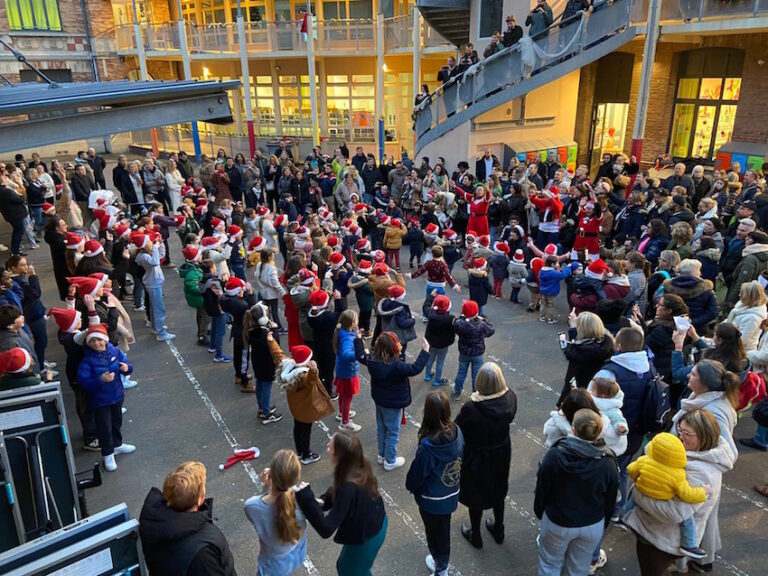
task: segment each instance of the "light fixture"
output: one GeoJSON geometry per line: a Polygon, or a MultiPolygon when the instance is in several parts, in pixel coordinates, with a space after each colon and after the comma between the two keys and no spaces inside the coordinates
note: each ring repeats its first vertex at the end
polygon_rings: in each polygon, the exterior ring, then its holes
{"type": "Polygon", "coordinates": [[[385,62],[383,65],[382,63],[382,70],[383,72],[387,72],[388,70],[388,68],[385,62]]]}
{"type": "Polygon", "coordinates": [[[210,71],[209,70],[205,65],[202,70],[204,80],[206,80],[208,79],[210,75],[210,71]]]}

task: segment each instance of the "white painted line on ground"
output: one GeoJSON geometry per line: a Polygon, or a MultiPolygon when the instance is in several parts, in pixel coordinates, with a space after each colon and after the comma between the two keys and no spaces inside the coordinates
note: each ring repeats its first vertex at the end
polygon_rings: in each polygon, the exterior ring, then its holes
{"type": "Polygon", "coordinates": [[[764,502],[754,499],[751,496],[739,489],[723,484],[723,488],[730,492],[734,494],[739,498],[748,502],[754,506],[768,512],[768,508],[764,502]]]}
{"type": "MultiPolygon", "coordinates": [[[[212,418],[221,432],[223,433],[227,441],[233,450],[241,447],[220,413],[204,390],[194,374],[187,364],[175,345],[172,341],[165,341],[172,355],[180,366],[196,392],[210,413],[212,418]]],[[[263,491],[264,486],[260,479],[258,474],[250,461],[241,462],[249,477],[258,492],[263,491]]],[[[307,554],[303,563],[304,566],[310,576],[322,576],[307,554]]]]}
{"type": "Polygon", "coordinates": [[[716,562],[720,564],[726,568],[729,572],[735,576],[750,576],[750,575],[731,563],[726,560],[721,556],[719,554],[715,554],[715,558],[716,562]]]}

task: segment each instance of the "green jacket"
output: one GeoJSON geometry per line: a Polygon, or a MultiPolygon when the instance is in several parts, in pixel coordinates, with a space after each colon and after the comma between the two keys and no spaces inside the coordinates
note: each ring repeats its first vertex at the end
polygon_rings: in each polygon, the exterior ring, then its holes
{"type": "Polygon", "coordinates": [[[742,253],[742,259],[734,271],[731,277],[731,282],[726,295],[725,304],[732,306],[739,300],[741,285],[746,282],[757,280],[764,271],[768,270],[768,245],[754,244],[745,247],[742,253]]]}
{"type": "Polygon", "coordinates": [[[178,274],[184,281],[184,293],[188,306],[195,308],[202,308],[204,303],[203,294],[200,289],[199,283],[203,280],[203,271],[198,265],[190,262],[185,262],[178,268],[178,274]]]}
{"type": "Polygon", "coordinates": [[[36,375],[28,372],[17,374],[8,372],[0,376],[0,391],[5,391],[25,387],[37,385],[42,383],[41,379],[36,375]]]}

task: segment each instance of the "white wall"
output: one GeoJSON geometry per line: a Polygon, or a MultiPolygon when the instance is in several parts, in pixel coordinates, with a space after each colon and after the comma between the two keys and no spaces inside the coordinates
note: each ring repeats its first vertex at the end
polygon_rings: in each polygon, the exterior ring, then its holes
{"type": "Polygon", "coordinates": [[[425,156],[429,158],[433,166],[436,158],[440,156],[445,158],[447,167],[455,167],[459,160],[466,160],[469,156],[470,128],[471,123],[467,122],[460,125],[460,126],[425,146],[420,152],[416,158],[417,160],[425,156]]]}
{"type": "MultiPolygon", "coordinates": [[[[506,17],[514,14],[517,24],[523,28],[524,34],[528,31],[525,25],[525,20],[530,9],[537,4],[536,0],[504,0],[504,4],[502,20],[500,24],[500,31],[503,32],[506,28],[506,17]]],[[[479,10],[483,0],[475,0],[471,3],[470,24],[470,40],[474,45],[480,56],[482,56],[483,51],[489,42],[489,38],[479,38],[479,10]]],[[[548,4],[552,9],[554,18],[562,12],[566,4],[567,0],[548,0],[548,4]]]]}

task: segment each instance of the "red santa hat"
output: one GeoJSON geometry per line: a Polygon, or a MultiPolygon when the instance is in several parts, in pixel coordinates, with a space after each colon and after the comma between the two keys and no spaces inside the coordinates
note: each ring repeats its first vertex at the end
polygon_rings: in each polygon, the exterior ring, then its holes
{"type": "Polygon", "coordinates": [[[327,238],[327,245],[333,249],[337,248],[339,244],[339,238],[336,236],[332,235],[327,238]]]}
{"type": "Polygon", "coordinates": [[[118,223],[114,230],[117,237],[120,238],[124,238],[129,235],[131,231],[129,227],[122,223],[118,223]]]}
{"type": "Polygon", "coordinates": [[[346,262],[346,258],[340,253],[336,252],[330,255],[329,262],[332,268],[336,269],[342,266],[346,262]]]}
{"type": "Polygon", "coordinates": [[[326,291],[320,290],[314,290],[309,296],[309,302],[312,311],[317,312],[321,311],[327,307],[330,301],[330,297],[326,291]]]}
{"type": "Polygon", "coordinates": [[[516,225],[512,228],[518,233],[519,238],[525,239],[526,237],[523,227],[519,225],[516,225]]]}
{"type": "Polygon", "coordinates": [[[200,197],[196,199],[196,205],[197,207],[206,206],[208,205],[208,201],[207,199],[203,197],[200,197]]]}
{"type": "Polygon", "coordinates": [[[101,231],[105,231],[111,229],[114,225],[115,221],[114,217],[108,214],[103,214],[99,219],[99,226],[101,231]]]}
{"type": "Polygon", "coordinates": [[[151,243],[153,243],[160,242],[162,239],[162,235],[158,232],[154,231],[150,231],[145,232],[148,236],[151,243]]]}
{"type": "Polygon", "coordinates": [[[406,294],[405,288],[397,284],[392,284],[394,285],[389,286],[387,290],[389,298],[393,299],[397,301],[402,301],[406,294]]]}
{"type": "Polygon", "coordinates": [[[96,199],[96,205],[99,207],[103,207],[107,202],[106,198],[102,197],[100,197],[96,199]]]}
{"type": "Polygon", "coordinates": [[[392,220],[389,216],[382,212],[379,216],[380,224],[386,226],[388,226],[392,224],[392,220]]]}
{"type": "Polygon", "coordinates": [[[306,239],[310,236],[310,231],[307,227],[301,226],[295,232],[298,237],[306,239]]]}
{"type": "Polygon", "coordinates": [[[184,225],[186,221],[186,217],[182,214],[178,214],[174,216],[175,224],[176,222],[176,227],[178,228],[184,225]]]}
{"type": "Polygon", "coordinates": [[[195,214],[198,218],[203,216],[204,212],[207,210],[207,206],[201,205],[202,206],[197,206],[194,211],[195,214]]]}
{"type": "Polygon", "coordinates": [[[321,213],[319,213],[320,218],[325,222],[326,222],[330,221],[333,217],[334,216],[333,212],[327,209],[321,213]]]}
{"type": "Polygon", "coordinates": [[[93,325],[88,328],[86,336],[86,342],[87,342],[93,339],[100,339],[109,342],[108,332],[106,326],[102,324],[96,324],[98,325],[93,325]]]}
{"type": "Polygon", "coordinates": [[[265,238],[258,236],[254,236],[254,237],[249,244],[248,249],[249,252],[255,251],[260,252],[267,248],[267,242],[265,238]]]}
{"type": "Polygon", "coordinates": [[[482,247],[489,248],[490,246],[490,236],[488,235],[483,235],[478,238],[478,242],[482,247]]]}
{"type": "Polygon", "coordinates": [[[383,263],[386,259],[386,255],[384,251],[380,250],[375,250],[373,253],[373,259],[375,263],[383,263]]]}
{"type": "Polygon", "coordinates": [[[275,217],[273,224],[276,227],[280,227],[284,225],[286,217],[282,214],[280,214],[275,217]]]}
{"type": "Polygon", "coordinates": [[[259,217],[263,217],[269,214],[270,213],[269,209],[265,206],[261,205],[257,207],[257,214],[259,217]]]}
{"type": "Polygon", "coordinates": [[[437,234],[439,229],[437,225],[433,223],[431,223],[426,226],[424,230],[426,234],[432,235],[436,235],[437,234]]]}
{"type": "Polygon", "coordinates": [[[465,238],[467,245],[471,245],[475,243],[477,238],[477,236],[476,232],[472,231],[467,231],[465,235],[465,238]]]}
{"type": "Polygon", "coordinates": [[[102,287],[106,285],[107,281],[109,280],[109,276],[106,274],[102,272],[96,272],[89,274],[89,278],[94,278],[99,281],[102,287]]]}
{"type": "Polygon", "coordinates": [[[522,249],[517,249],[514,254],[513,259],[514,262],[519,263],[524,263],[525,261],[525,257],[524,253],[522,249]]]}
{"type": "Polygon", "coordinates": [[[188,184],[186,184],[182,186],[180,191],[182,196],[186,197],[194,194],[194,190],[192,186],[188,184]]]}
{"type": "Polygon", "coordinates": [[[433,302],[433,309],[441,313],[447,313],[451,308],[451,303],[450,299],[445,295],[437,295],[433,302]]]}
{"type": "Polygon", "coordinates": [[[350,235],[355,236],[359,236],[362,234],[362,230],[356,225],[353,224],[349,229],[349,231],[350,235]]]}
{"type": "Polygon", "coordinates": [[[357,213],[365,212],[368,208],[367,204],[363,203],[357,203],[354,207],[354,211],[357,213]]]}
{"type": "Polygon", "coordinates": [[[202,250],[198,247],[193,245],[189,245],[182,248],[182,253],[186,261],[192,262],[196,262],[200,259],[202,255],[202,250]]]}
{"type": "Polygon", "coordinates": [[[54,215],[56,211],[55,210],[55,206],[47,202],[44,202],[42,206],[43,213],[47,215],[54,215]]]}
{"type": "Polygon", "coordinates": [[[309,363],[312,358],[313,354],[311,348],[305,345],[298,345],[290,348],[290,353],[293,360],[296,366],[305,366],[309,363]]]}
{"type": "Polygon", "coordinates": [[[315,282],[316,278],[315,274],[311,271],[305,268],[299,269],[298,275],[300,284],[304,286],[310,286],[315,282]]]}
{"type": "Polygon", "coordinates": [[[94,278],[88,277],[74,276],[76,277],[68,277],[67,281],[71,284],[75,285],[80,296],[90,295],[91,296],[95,296],[98,291],[103,287],[100,281],[94,278]]]}
{"type": "Polygon", "coordinates": [[[496,242],[494,245],[494,251],[499,254],[504,254],[504,255],[508,254],[510,250],[508,245],[504,242],[496,242]]]}
{"type": "Polygon", "coordinates": [[[151,243],[150,235],[138,232],[131,235],[131,241],[136,247],[140,249],[144,249],[147,245],[151,243]]]}
{"type": "Polygon", "coordinates": [[[463,303],[462,308],[462,315],[467,319],[471,319],[479,315],[479,306],[475,301],[469,300],[463,303]]]}
{"type": "Polygon", "coordinates": [[[75,309],[63,308],[57,308],[55,307],[50,309],[47,315],[48,318],[53,317],[57,325],[62,332],[73,332],[77,329],[81,316],[81,312],[75,309]]]}
{"type": "Polygon", "coordinates": [[[554,243],[550,243],[545,246],[545,247],[544,251],[546,255],[557,256],[558,250],[557,252],[557,247],[554,243]]]}
{"type": "Polygon", "coordinates": [[[99,220],[105,215],[107,214],[105,210],[101,208],[97,208],[92,211],[92,212],[94,219],[99,220]]]}
{"type": "Polygon", "coordinates": [[[103,246],[96,240],[89,240],[85,243],[84,252],[84,256],[89,257],[94,257],[104,252],[103,246]]]}
{"type": "Polygon", "coordinates": [[[221,471],[229,468],[239,462],[243,462],[253,460],[260,456],[260,450],[256,447],[249,447],[251,448],[239,449],[235,449],[233,455],[230,456],[225,463],[218,466],[221,471]]]}
{"type": "Polygon", "coordinates": [[[224,221],[219,218],[214,216],[211,220],[211,224],[214,229],[217,229],[224,226],[224,221]]]}
{"type": "Polygon", "coordinates": [[[604,261],[600,258],[599,258],[590,263],[585,272],[585,275],[590,278],[595,279],[602,280],[605,274],[610,274],[610,269],[604,261]]]}
{"type": "Polygon", "coordinates": [[[395,218],[391,220],[390,225],[396,228],[400,228],[401,226],[401,222],[399,219],[395,218]]]}
{"type": "Polygon", "coordinates": [[[376,264],[373,270],[375,275],[378,276],[385,276],[388,274],[389,270],[388,266],[384,263],[382,262],[376,264]]]}
{"type": "Polygon", "coordinates": [[[355,244],[355,250],[362,252],[366,252],[370,250],[371,246],[370,241],[366,238],[360,238],[355,244]]]}
{"type": "Polygon", "coordinates": [[[234,296],[238,295],[241,291],[245,290],[245,282],[239,278],[232,276],[227,280],[224,288],[226,295],[230,296],[234,296]]]}
{"type": "Polygon", "coordinates": [[[29,353],[24,348],[13,348],[0,354],[0,374],[9,373],[21,373],[30,369],[32,363],[32,359],[29,353]]]}
{"type": "Polygon", "coordinates": [[[361,260],[358,265],[358,272],[366,276],[370,274],[372,270],[372,262],[369,260],[361,260]]]}
{"type": "Polygon", "coordinates": [[[347,218],[342,221],[342,227],[346,229],[350,228],[353,224],[354,223],[352,219],[347,218]]]}
{"type": "Polygon", "coordinates": [[[202,237],[201,244],[202,248],[209,250],[214,250],[218,248],[221,244],[220,238],[213,236],[202,237]]]}
{"type": "Polygon", "coordinates": [[[227,230],[227,233],[231,239],[233,239],[237,238],[243,234],[243,230],[238,226],[234,225],[230,225],[227,230]]]}
{"type": "Polygon", "coordinates": [[[486,270],[487,265],[487,261],[483,258],[479,257],[473,259],[473,269],[478,270],[486,270]]]}
{"type": "Polygon", "coordinates": [[[65,236],[66,248],[74,250],[78,248],[82,244],[85,242],[83,237],[73,232],[67,232],[65,236]]]}
{"type": "Polygon", "coordinates": [[[456,237],[456,233],[454,230],[450,229],[444,229],[442,233],[443,238],[448,240],[452,240],[456,237]]]}

